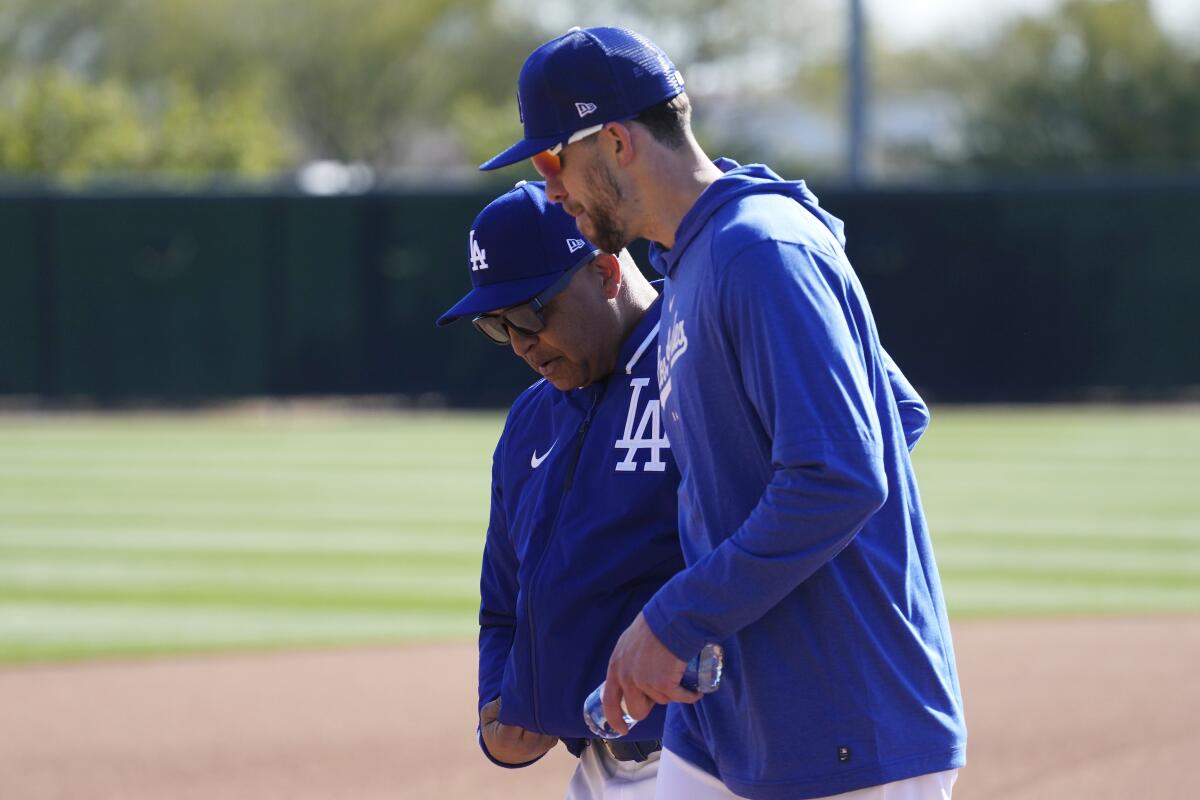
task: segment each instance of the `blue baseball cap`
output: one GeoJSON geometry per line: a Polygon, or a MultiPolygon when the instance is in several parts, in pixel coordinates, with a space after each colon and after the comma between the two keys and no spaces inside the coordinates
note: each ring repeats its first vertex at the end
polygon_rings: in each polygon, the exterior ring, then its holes
{"type": "Polygon", "coordinates": [[[546,197],[544,183],[521,181],[514,188],[490,203],[477,216],[468,237],[468,264],[473,288],[436,321],[439,326],[447,325],[462,317],[510,307],[528,301],[552,285],[564,273],[600,252],[578,229],[572,216],[546,197]]]}
{"type": "Polygon", "coordinates": [[[645,109],[676,96],[684,90],[684,79],[664,52],[644,36],[626,29],[607,27],[575,28],[536,49],[525,61],[518,80],[518,109],[524,128],[524,139],[481,165],[480,170],[490,170],[516,163],[567,140],[573,132],[595,125],[632,118],[645,109]]]}

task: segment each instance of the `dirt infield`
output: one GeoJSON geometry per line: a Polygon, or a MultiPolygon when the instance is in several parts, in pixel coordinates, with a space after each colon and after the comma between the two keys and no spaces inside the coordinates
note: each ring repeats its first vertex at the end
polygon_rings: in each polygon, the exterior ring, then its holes
{"type": "MultiPolygon", "coordinates": [[[[443,646],[0,669],[0,798],[6,800],[286,798],[290,800],[344,798],[560,798],[574,760],[560,748],[532,769],[505,771],[489,765],[478,751],[473,738],[474,653],[471,645],[443,646]]],[[[1200,616],[1101,620],[970,621],[954,627],[970,731],[969,760],[954,795],[960,800],[1057,798],[1200,798],[1200,679],[1200,616]]]]}

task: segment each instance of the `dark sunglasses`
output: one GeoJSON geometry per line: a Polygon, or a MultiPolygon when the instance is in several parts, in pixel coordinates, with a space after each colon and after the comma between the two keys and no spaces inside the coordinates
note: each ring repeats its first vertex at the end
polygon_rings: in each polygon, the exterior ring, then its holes
{"type": "Polygon", "coordinates": [[[593,250],[561,276],[554,284],[524,304],[511,308],[500,314],[491,315],[483,314],[477,316],[472,320],[474,327],[496,345],[506,345],[510,343],[509,328],[525,336],[532,336],[543,330],[546,325],[544,310],[550,301],[558,294],[566,288],[575,274],[590,262],[599,254],[600,250],[593,250]]]}

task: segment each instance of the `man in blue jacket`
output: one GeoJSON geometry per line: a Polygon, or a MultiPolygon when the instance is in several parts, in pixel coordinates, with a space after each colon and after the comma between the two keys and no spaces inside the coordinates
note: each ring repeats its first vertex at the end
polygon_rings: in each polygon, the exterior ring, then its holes
{"type": "Polygon", "coordinates": [[[677,470],[661,426],[654,355],[661,306],[657,289],[642,276],[628,253],[618,248],[619,257],[602,252],[581,234],[569,215],[546,199],[543,184],[522,182],[480,212],[468,236],[468,265],[473,289],[437,321],[442,326],[467,315],[492,343],[508,346],[542,378],[514,401],[493,457],[491,507],[482,569],[479,652],[479,743],[492,762],[509,767],[528,766],[561,740],[580,760],[567,797],[652,799],[665,713],[652,713],[629,738],[608,742],[593,738],[581,714],[585,698],[604,678],[608,657],[620,634],[663,583],[683,567],[676,522],[677,470]]]}
{"type": "Polygon", "coordinates": [[[635,720],[670,701],[658,787],[659,798],[818,798],[851,793],[854,798],[949,797],[959,768],[965,764],[966,731],[946,610],[909,453],[925,426],[924,406],[881,346],[869,305],[845,253],[841,222],[824,211],[802,182],[786,182],[764,166],[710,160],[694,139],[683,79],[663,52],[639,34],[612,28],[575,29],[542,46],[527,59],[517,85],[525,138],[483,166],[486,170],[529,158],[546,179],[547,194],[575,217],[580,229],[603,249],[617,250],[636,237],[651,239],[651,262],[667,277],[657,358],[662,414],[681,472],[679,527],[687,567],[655,593],[613,650],[603,705],[615,728],[625,730],[616,709],[623,700],[635,720]],[[724,645],[726,673],[722,688],[702,700],[678,686],[685,662],[709,641],[724,645]]]}

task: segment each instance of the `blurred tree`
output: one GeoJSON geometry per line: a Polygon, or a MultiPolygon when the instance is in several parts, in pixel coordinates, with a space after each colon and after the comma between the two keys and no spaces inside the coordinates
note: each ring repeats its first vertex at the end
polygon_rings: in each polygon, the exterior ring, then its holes
{"type": "Polygon", "coordinates": [[[138,168],[146,162],[151,142],[142,126],[137,103],[122,84],[109,80],[93,86],[79,80],[63,70],[52,68],[8,77],[0,88],[0,169],[19,174],[54,174],[68,180],[78,180],[96,173],[108,173],[138,168]]]}
{"type": "Polygon", "coordinates": [[[288,153],[283,133],[264,115],[261,90],[250,85],[202,98],[187,84],[168,81],[157,100],[139,101],[127,85],[109,77],[94,83],[56,67],[44,67],[13,73],[0,82],[0,172],[22,177],[49,176],[71,184],[117,176],[153,176],[188,181],[204,180],[213,174],[255,176],[268,175],[284,162],[288,153]]]}
{"type": "Polygon", "coordinates": [[[6,0],[0,7],[0,74],[67,75],[83,86],[113,85],[141,112],[133,118],[179,134],[182,142],[166,144],[140,162],[155,172],[171,161],[184,173],[258,174],[270,167],[320,159],[366,162],[384,174],[430,177],[475,176],[474,165],[519,135],[514,89],[520,65],[533,47],[573,25],[619,24],[641,29],[665,47],[685,71],[700,108],[725,108],[725,118],[738,120],[737,103],[757,102],[765,108],[787,85],[797,67],[838,49],[840,39],[819,35],[829,16],[799,13],[795,0],[564,0],[551,6],[526,0],[256,0],[6,0]],[[210,146],[204,120],[225,119],[210,146]],[[253,115],[246,125],[232,124],[247,110],[253,115]]]}
{"type": "Polygon", "coordinates": [[[288,163],[294,149],[288,135],[266,111],[270,104],[267,90],[262,82],[254,80],[201,95],[192,85],[178,79],[171,79],[161,93],[161,111],[155,124],[151,122],[154,138],[146,168],[150,172],[193,181],[200,180],[213,173],[249,177],[267,177],[288,163]]]}
{"type": "Polygon", "coordinates": [[[991,171],[1084,169],[1089,168],[1158,168],[1200,164],[1200,56],[1171,40],[1156,23],[1149,0],[1068,0],[1053,16],[1023,19],[1006,30],[989,49],[970,58],[972,86],[965,129],[965,162],[991,171]]]}
{"type": "MultiPolygon", "coordinates": [[[[425,165],[430,172],[462,163],[463,149],[480,150],[477,140],[492,141],[498,128],[510,133],[515,124],[514,79],[523,58],[542,36],[527,20],[497,14],[493,0],[317,0],[301,3],[284,0],[63,0],[52,4],[35,0],[8,0],[0,9],[0,70],[29,83],[54,78],[81,87],[102,85],[123,98],[125,131],[138,126],[141,138],[160,143],[111,163],[97,163],[95,171],[119,168],[187,176],[211,173],[251,176],[316,158],[366,162],[384,173],[406,164],[425,165]],[[481,114],[465,114],[451,98],[470,94],[496,110],[512,104],[514,112],[491,123],[481,114]]],[[[33,163],[0,162],[0,169],[33,168],[62,177],[59,159],[33,163]]],[[[89,123],[100,129],[115,112],[89,123]]]]}
{"type": "MultiPolygon", "coordinates": [[[[77,181],[117,174],[203,180],[214,176],[259,177],[317,159],[366,162],[385,176],[462,179],[477,176],[473,166],[519,136],[514,89],[520,65],[533,47],[573,25],[618,24],[641,30],[664,47],[683,70],[696,103],[699,134],[711,152],[770,162],[788,173],[832,172],[842,131],[844,21],[840,3],[786,0],[567,0],[550,5],[529,0],[101,0],[5,0],[0,5],[0,173],[40,174],[77,181]]],[[[1051,15],[1018,21],[977,53],[945,48],[897,55],[876,43],[872,53],[882,161],[912,174],[935,164],[999,171],[1113,167],[1149,168],[1196,163],[1200,153],[1200,55],[1163,35],[1146,0],[1069,0],[1051,15]],[[916,130],[898,145],[882,145],[889,120],[916,130]]]]}

